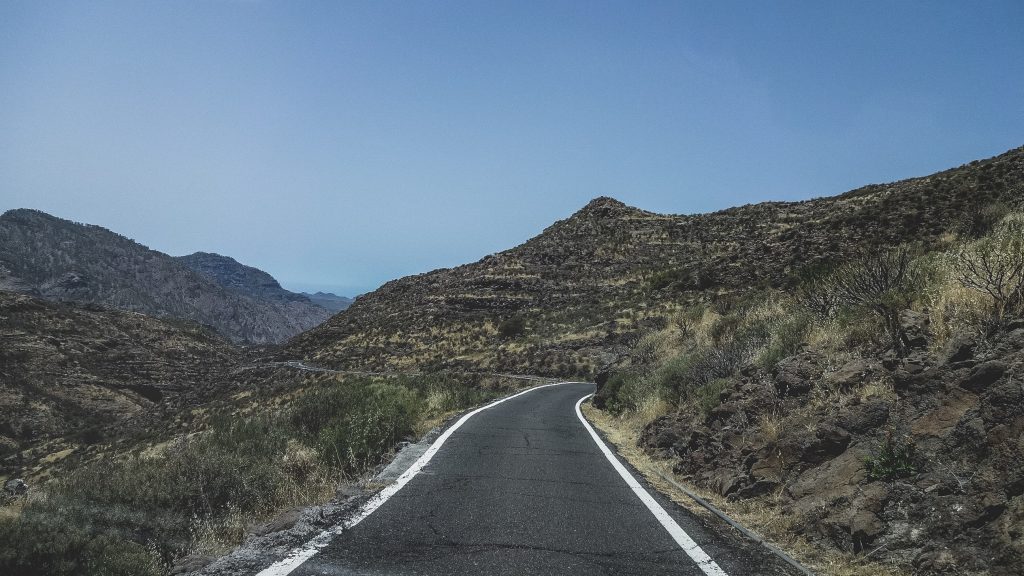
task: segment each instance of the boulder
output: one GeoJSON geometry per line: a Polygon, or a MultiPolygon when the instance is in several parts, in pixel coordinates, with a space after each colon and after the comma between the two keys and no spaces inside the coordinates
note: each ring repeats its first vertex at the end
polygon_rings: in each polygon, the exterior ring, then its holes
{"type": "Polygon", "coordinates": [[[908,348],[913,349],[925,348],[931,335],[930,330],[930,319],[927,314],[907,309],[901,312],[899,318],[900,325],[906,338],[906,344],[908,348]]]}
{"type": "Polygon", "coordinates": [[[878,373],[880,367],[877,363],[869,361],[865,359],[858,358],[846,363],[836,371],[826,374],[824,380],[827,385],[831,388],[846,392],[851,390],[864,384],[878,373]]]}
{"type": "Polygon", "coordinates": [[[784,359],[778,363],[774,371],[773,376],[775,387],[780,397],[805,395],[810,391],[815,381],[819,379],[822,372],[820,355],[812,353],[802,353],[784,359]]]}
{"type": "Polygon", "coordinates": [[[962,334],[956,334],[948,343],[945,350],[945,357],[944,362],[947,364],[956,364],[966,362],[973,359],[975,355],[976,341],[972,338],[962,334]]]}
{"type": "Polygon", "coordinates": [[[1007,369],[1007,364],[999,360],[991,360],[978,365],[972,369],[966,377],[959,382],[960,386],[969,390],[977,392],[980,391],[994,383],[1003,376],[1007,369]]]}
{"type": "Polygon", "coordinates": [[[9,496],[19,496],[27,494],[29,490],[29,485],[22,479],[18,478],[7,480],[4,484],[4,493],[9,496]]]}
{"type": "Polygon", "coordinates": [[[843,453],[850,442],[850,434],[845,430],[837,426],[827,423],[822,423],[813,431],[801,431],[790,434],[780,441],[779,447],[783,460],[792,464],[801,465],[801,469],[818,465],[843,453]]]}
{"type": "Polygon", "coordinates": [[[868,453],[852,447],[836,458],[824,463],[801,474],[787,489],[791,496],[796,500],[806,499],[808,505],[823,505],[836,498],[853,496],[856,492],[856,485],[864,481],[867,476],[864,463],[868,453]]]}

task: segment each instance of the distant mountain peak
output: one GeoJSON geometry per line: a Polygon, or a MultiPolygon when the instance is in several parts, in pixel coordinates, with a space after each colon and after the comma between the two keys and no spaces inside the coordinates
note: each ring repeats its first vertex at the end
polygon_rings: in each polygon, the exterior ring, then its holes
{"type": "Polygon", "coordinates": [[[32,293],[46,299],[112,307],[159,317],[173,317],[211,326],[235,342],[264,343],[281,342],[325,320],[330,314],[327,310],[310,302],[306,297],[286,291],[269,274],[240,264],[228,257],[206,253],[178,259],[148,248],[128,238],[99,226],[77,223],[31,209],[15,209],[0,215],[0,289],[32,293]]]}

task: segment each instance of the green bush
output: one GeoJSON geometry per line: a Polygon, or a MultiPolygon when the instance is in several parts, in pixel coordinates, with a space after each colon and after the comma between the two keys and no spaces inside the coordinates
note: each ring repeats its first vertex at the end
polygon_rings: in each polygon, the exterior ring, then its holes
{"type": "Polygon", "coordinates": [[[697,387],[693,391],[691,396],[693,402],[696,407],[702,414],[706,415],[721,404],[721,394],[731,386],[731,381],[726,378],[719,378],[697,387]]]}
{"type": "Polygon", "coordinates": [[[524,318],[520,316],[514,316],[503,321],[498,325],[497,330],[499,336],[506,339],[517,337],[523,335],[526,330],[526,322],[524,318]]]}
{"type": "Polygon", "coordinates": [[[908,439],[902,439],[896,438],[895,434],[889,433],[879,447],[875,454],[865,460],[867,475],[870,480],[884,480],[889,481],[913,475],[917,472],[916,461],[916,446],[908,439]]]}
{"type": "Polygon", "coordinates": [[[117,461],[87,466],[48,486],[46,499],[30,500],[17,519],[0,521],[0,574],[40,574],[139,575],[164,573],[162,567],[193,548],[197,524],[216,523],[234,513],[257,514],[269,512],[281,506],[286,479],[280,464],[285,445],[284,430],[269,419],[244,419],[218,417],[209,432],[175,442],[162,455],[148,457],[132,456],[117,461]]]}
{"type": "Polygon", "coordinates": [[[163,574],[175,559],[192,552],[211,534],[225,534],[240,522],[263,518],[281,508],[306,503],[296,486],[306,486],[313,475],[326,483],[330,469],[345,474],[358,474],[377,464],[423,420],[427,394],[441,398],[442,410],[464,408],[497,393],[479,388],[479,382],[432,376],[431,378],[383,380],[363,379],[330,382],[302,393],[283,416],[245,417],[231,412],[212,417],[207,430],[175,441],[153,456],[128,455],[79,468],[32,496],[19,514],[0,516],[0,574],[74,576],[145,576],[163,574]],[[295,452],[310,454],[309,459],[294,459],[295,452]]]}
{"type": "Polygon", "coordinates": [[[658,392],[656,385],[652,383],[649,377],[645,377],[636,372],[627,371],[613,373],[602,388],[601,393],[604,399],[605,409],[613,414],[618,415],[628,411],[635,411],[647,397],[655,396],[658,392]]]}
{"type": "Polygon", "coordinates": [[[26,506],[20,517],[0,517],[0,573],[23,576],[71,576],[76,575],[115,576],[156,576],[166,573],[154,549],[117,534],[108,532],[92,533],[73,517],[52,504],[34,503],[26,506]]]}
{"type": "Polygon", "coordinates": [[[811,320],[807,315],[795,312],[789,316],[781,318],[771,331],[768,345],[761,352],[757,360],[758,367],[769,372],[783,359],[796,353],[807,337],[811,328],[811,320]]]}
{"type": "Polygon", "coordinates": [[[377,464],[401,440],[410,435],[421,416],[423,398],[414,390],[400,384],[364,381],[345,382],[318,389],[306,394],[294,407],[290,417],[291,423],[302,436],[313,443],[328,464],[347,473],[357,473],[366,468],[377,464]]]}

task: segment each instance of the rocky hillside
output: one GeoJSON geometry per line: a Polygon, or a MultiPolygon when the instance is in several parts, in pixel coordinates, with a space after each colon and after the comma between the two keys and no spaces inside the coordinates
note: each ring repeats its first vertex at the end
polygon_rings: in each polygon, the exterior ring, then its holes
{"type": "Polygon", "coordinates": [[[291,292],[281,287],[278,281],[269,274],[256,268],[242,264],[230,257],[213,253],[197,252],[190,255],[175,258],[189,268],[230,291],[241,294],[257,301],[272,304],[297,326],[304,330],[320,324],[332,315],[334,309],[311,300],[307,295],[291,292]]]}
{"type": "Polygon", "coordinates": [[[184,319],[212,327],[233,341],[240,343],[278,343],[321,322],[331,314],[297,295],[288,296],[269,275],[241,265],[221,266],[223,257],[194,255],[178,260],[101,227],[70,222],[35,210],[10,210],[0,217],[0,289],[25,292],[51,300],[93,304],[157,316],[184,319]]]}
{"type": "Polygon", "coordinates": [[[811,347],[785,359],[767,373],[749,365],[716,388],[715,399],[704,411],[682,411],[659,418],[645,428],[640,443],[655,455],[673,461],[675,474],[732,501],[755,501],[768,508],[778,507],[787,530],[819,545],[902,566],[916,574],[1018,574],[1024,557],[1024,393],[1017,375],[1024,366],[1024,320],[1012,319],[991,336],[961,335],[935,347],[924,316],[907,311],[902,319],[907,329],[916,334],[910,355],[903,359],[856,356],[835,363],[835,355],[811,347]]]}
{"type": "Polygon", "coordinates": [[[74,304],[50,302],[19,293],[0,291],[0,463],[0,471],[16,469],[48,453],[42,446],[46,441],[66,437],[80,444],[93,444],[117,435],[121,427],[134,418],[199,397],[216,386],[238,359],[239,350],[212,331],[191,323],[156,319],[145,315],[74,304]]]}
{"type": "Polygon", "coordinates": [[[870,185],[838,196],[793,203],[771,202],[698,215],[663,215],[632,208],[609,198],[598,198],[568,219],[556,223],[525,244],[468,265],[399,279],[359,299],[350,309],[291,341],[283,355],[335,366],[396,369],[454,367],[503,371],[530,371],[556,375],[590,374],[618,357],[623,346],[644,331],[664,324],[669,312],[699,294],[792,284],[801,272],[822,262],[836,262],[863,248],[911,242],[935,244],[951,231],[970,231],[973,218],[995,202],[1015,207],[1024,202],[1024,147],[997,156],[925,177],[881,185],[870,185]]]}

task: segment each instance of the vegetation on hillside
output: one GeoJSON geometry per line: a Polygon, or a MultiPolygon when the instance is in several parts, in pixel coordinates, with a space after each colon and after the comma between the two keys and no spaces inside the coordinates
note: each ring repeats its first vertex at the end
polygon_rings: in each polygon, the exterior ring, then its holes
{"type": "Polygon", "coordinates": [[[635,430],[647,451],[674,460],[676,472],[701,487],[732,501],[756,501],[761,509],[777,511],[762,527],[785,540],[799,534],[837,548],[872,554],[924,574],[967,562],[958,552],[940,557],[930,551],[940,546],[968,551],[986,548],[984,569],[1000,570],[1020,560],[1024,551],[1000,526],[1021,521],[1017,506],[1021,447],[1012,437],[1024,424],[1019,386],[1002,378],[1019,353],[1024,300],[1024,214],[994,207],[929,250],[916,243],[858,254],[831,267],[815,266],[792,288],[713,293],[682,308],[665,328],[639,337],[630,354],[600,385],[594,404],[617,416],[619,425],[635,430]],[[927,516],[937,506],[963,506],[963,502],[994,502],[974,517],[968,510],[961,519],[927,516]],[[900,520],[922,535],[913,540],[899,532],[900,520]],[[923,520],[910,521],[920,507],[923,520]]]}
{"type": "Polygon", "coordinates": [[[111,575],[137,576],[166,574],[175,560],[189,554],[222,552],[240,543],[249,529],[283,509],[327,501],[342,482],[352,482],[384,462],[400,441],[416,437],[448,415],[508,391],[503,385],[485,384],[481,380],[440,376],[413,378],[340,377],[320,375],[307,378],[303,388],[282,405],[276,391],[265,400],[272,403],[227,407],[206,417],[202,428],[146,450],[108,454],[105,458],[67,473],[0,508],[0,573],[30,576],[111,575]]]}
{"type": "MultiPolygon", "coordinates": [[[[368,294],[343,313],[290,341],[281,356],[286,359],[300,358],[337,368],[388,370],[419,369],[457,369],[536,374],[564,377],[592,377],[615,360],[641,335],[664,328],[666,319],[690,301],[708,302],[710,294],[743,294],[794,287],[806,268],[824,267],[856,258],[859,254],[909,243],[911,251],[939,248],[952,231],[976,237],[1005,209],[1024,209],[1024,148],[928,176],[888,184],[867,186],[841,195],[798,202],[769,202],[696,215],[657,214],[624,205],[610,198],[599,198],[522,245],[466,265],[395,280],[368,294]],[[511,331],[506,323],[511,318],[523,319],[525,331],[511,331]]],[[[875,314],[890,314],[896,302],[880,302],[875,314]]],[[[883,296],[857,293],[862,287],[854,287],[843,298],[883,296]]]]}

